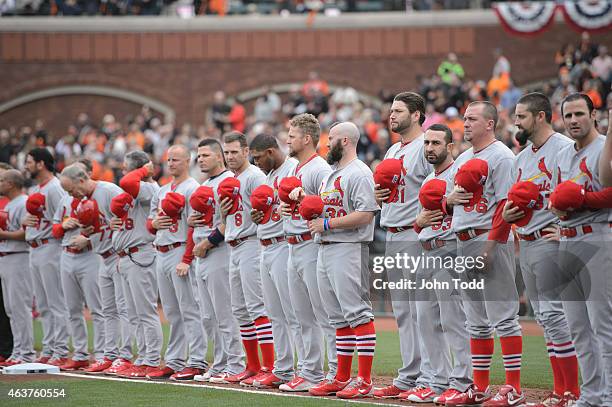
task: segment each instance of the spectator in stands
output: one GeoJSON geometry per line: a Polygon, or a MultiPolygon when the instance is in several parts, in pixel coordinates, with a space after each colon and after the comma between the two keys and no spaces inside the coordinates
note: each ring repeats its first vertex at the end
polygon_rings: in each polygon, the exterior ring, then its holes
{"type": "Polygon", "coordinates": [[[302,92],[306,100],[311,100],[317,97],[327,97],[329,93],[329,87],[327,82],[320,79],[319,74],[315,71],[311,71],[309,74],[309,80],[303,85],[302,92]]]}
{"type": "Polygon", "coordinates": [[[607,47],[601,44],[598,48],[598,54],[593,60],[591,64],[591,71],[594,76],[603,82],[605,88],[610,88],[610,83],[612,80],[612,57],[608,53],[607,47]]]}
{"type": "Polygon", "coordinates": [[[581,34],[581,39],[575,51],[574,57],[575,61],[590,64],[597,54],[598,53],[598,49],[597,45],[591,42],[590,34],[586,31],[581,34]]]}
{"type": "Polygon", "coordinates": [[[507,110],[513,110],[516,104],[523,94],[520,88],[517,87],[514,82],[510,77],[509,79],[509,89],[501,95],[500,106],[501,104],[502,109],[507,110]]]}
{"type": "Polygon", "coordinates": [[[464,69],[458,62],[456,54],[452,53],[449,53],[446,60],[443,61],[438,68],[437,72],[441,79],[444,83],[451,84],[454,78],[463,79],[465,75],[464,69]]]}
{"type": "Polygon", "coordinates": [[[511,70],[511,66],[509,60],[503,55],[503,51],[499,48],[496,48],[494,51],[495,64],[493,70],[492,77],[494,78],[499,77],[504,74],[510,75],[511,70]]]}
{"type": "Polygon", "coordinates": [[[229,114],[227,118],[229,124],[232,131],[237,131],[242,133],[245,131],[245,127],[246,111],[244,107],[240,102],[237,96],[230,103],[230,110],[229,114]]]}
{"type": "Polygon", "coordinates": [[[216,91],[213,96],[213,103],[211,107],[211,118],[217,128],[223,133],[229,129],[225,126],[229,124],[228,116],[231,111],[231,108],[227,102],[225,94],[223,91],[216,91]]]}

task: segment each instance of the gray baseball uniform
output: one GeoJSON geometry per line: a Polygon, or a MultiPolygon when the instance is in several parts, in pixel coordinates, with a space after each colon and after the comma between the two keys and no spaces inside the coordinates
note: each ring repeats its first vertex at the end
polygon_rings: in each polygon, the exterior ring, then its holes
{"type": "Polygon", "coordinates": [[[41,356],[55,358],[67,358],[69,337],[68,314],[61,284],[60,263],[61,249],[59,241],[52,236],[53,216],[67,194],[62,188],[58,179],[54,177],[43,184],[37,185],[32,188],[30,193],[40,193],[45,196],[45,204],[43,215],[36,227],[26,227],[26,240],[30,246],[30,266],[37,307],[40,314],[43,332],[41,356]]]}
{"type": "MultiPolygon", "coordinates": [[[[292,216],[283,218],[283,230],[290,241],[287,270],[289,282],[289,294],[292,306],[298,318],[298,322],[304,346],[304,353],[302,367],[298,375],[311,382],[318,383],[323,379],[323,366],[324,356],[323,337],[327,345],[328,373],[329,378],[335,377],[337,365],[336,345],[335,340],[336,335],[335,328],[331,326],[321,300],[316,269],[318,250],[318,246],[312,239],[304,241],[303,237],[311,237],[306,221],[297,212],[292,216]]],[[[322,157],[316,155],[300,166],[296,166],[290,175],[298,177],[302,181],[302,186],[306,195],[318,195],[320,186],[324,178],[331,173],[331,168],[322,157]]]]}
{"type": "MultiPolygon", "coordinates": [[[[612,405],[612,350],[609,345],[612,341],[612,289],[610,285],[609,271],[612,265],[612,258],[610,250],[612,239],[609,225],[611,209],[600,209],[598,210],[583,210],[572,212],[567,220],[561,220],[562,235],[559,251],[559,265],[564,281],[570,282],[562,293],[563,305],[567,321],[576,350],[583,381],[578,406],[612,405]]],[[[560,182],[569,180],[584,186],[587,191],[599,191],[603,189],[599,179],[599,161],[606,136],[600,135],[592,142],[577,152],[573,143],[563,148],[557,155],[557,169],[553,175],[553,188],[560,182]]]]}
{"type": "MultiPolygon", "coordinates": [[[[0,277],[2,281],[2,292],[5,311],[10,320],[10,324],[13,335],[13,349],[10,359],[26,362],[32,362],[36,355],[33,346],[33,334],[31,308],[32,286],[28,258],[28,252],[29,248],[25,241],[11,240],[0,240],[0,277]]],[[[19,195],[8,202],[3,211],[7,213],[8,217],[5,231],[10,232],[18,231],[22,228],[21,221],[26,214],[25,203],[27,199],[27,195],[19,195]]]]}
{"type": "MultiPolygon", "coordinates": [[[[68,311],[72,337],[72,342],[74,350],[72,359],[76,361],[89,360],[87,333],[87,326],[83,314],[83,309],[86,303],[92,319],[94,329],[93,350],[95,359],[101,359],[104,354],[105,332],[98,278],[100,266],[100,258],[88,247],[81,251],[75,251],[70,246],[70,240],[74,237],[79,235],[81,231],[77,228],[64,232],[61,243],[63,249],[60,260],[61,279],[66,305],[68,311]]],[[[74,216],[72,204],[74,198],[67,195],[53,217],[54,224],[61,224],[63,220],[74,216]]]]}
{"type": "Polygon", "coordinates": [[[283,178],[291,175],[297,165],[297,160],[288,157],[279,168],[270,172],[266,177],[266,184],[273,188],[275,194],[271,218],[266,224],[258,224],[257,229],[257,236],[260,240],[262,246],[261,251],[260,267],[264,304],[272,325],[275,353],[276,358],[273,372],[278,378],[289,381],[294,375],[294,352],[297,352],[297,372],[299,373],[303,364],[304,349],[299,324],[289,297],[289,281],[287,271],[287,264],[289,252],[288,244],[284,240],[283,224],[278,209],[280,202],[278,195],[278,186],[283,178]]]}
{"type": "Polygon", "coordinates": [[[99,275],[99,282],[102,306],[105,322],[105,357],[113,360],[118,357],[128,360],[132,360],[132,352],[131,345],[136,333],[137,324],[133,325],[128,314],[128,307],[123,287],[123,280],[118,270],[118,257],[113,247],[112,237],[113,232],[109,227],[109,222],[113,215],[110,209],[110,204],[113,197],[123,192],[117,185],[103,181],[97,181],[95,188],[90,198],[96,201],[100,212],[101,218],[100,232],[89,236],[94,251],[102,257],[101,267],[99,275]]]}
{"type": "Polygon", "coordinates": [[[178,220],[170,229],[158,230],[154,243],[158,250],[156,264],[159,291],[164,312],[171,326],[171,331],[166,354],[166,365],[176,371],[181,371],[185,366],[203,369],[207,367],[206,359],[207,343],[202,323],[199,306],[194,295],[191,266],[188,274],[184,276],[178,276],[176,272],[176,266],[181,263],[186,249],[186,243],[188,239],[188,230],[187,219],[191,212],[189,201],[191,195],[199,185],[195,179],[189,177],[176,186],[172,183],[163,186],[152,200],[150,218],[154,218],[161,210],[161,203],[169,191],[181,194],[185,197],[185,206],[178,220]],[[186,345],[189,345],[189,359],[185,361],[186,345]]]}
{"type": "MultiPolygon", "coordinates": [[[[469,335],[466,329],[466,318],[461,298],[458,292],[453,289],[448,290],[437,287],[433,289],[420,289],[416,294],[416,307],[418,324],[421,336],[424,344],[432,344],[441,339],[442,343],[436,346],[436,350],[432,351],[431,347],[425,346],[434,374],[428,384],[431,389],[439,393],[450,387],[464,393],[472,383],[472,378],[469,335]]],[[[454,233],[452,233],[452,216],[445,215],[440,225],[435,225],[422,229],[419,234],[419,239],[422,243],[425,256],[435,259],[443,259],[456,256],[457,246],[454,233]]],[[[454,269],[436,266],[432,268],[422,267],[417,270],[417,280],[445,282],[452,288],[452,278],[459,278],[454,269]]],[[[450,182],[450,167],[440,173],[433,172],[424,180],[423,185],[434,178],[450,182]]],[[[417,281],[417,287],[421,287],[421,283],[417,281]]]]}
{"type": "MultiPolygon", "coordinates": [[[[371,223],[352,229],[332,229],[315,235],[315,242],[320,243],[317,262],[317,274],[321,298],[331,325],[337,329],[349,326],[353,328],[370,322],[374,318],[369,297],[369,250],[368,243],[373,240],[374,218],[371,223]]],[[[379,209],[374,196],[374,182],[372,172],[367,165],[358,159],[355,159],[340,169],[332,167],[332,172],[325,177],[320,188],[320,195],[324,203],[324,217],[329,218],[342,217],[356,211],[363,212],[375,212],[379,209]]]]}
{"type": "MultiPolygon", "coordinates": [[[[231,375],[242,372],[246,368],[243,360],[244,354],[240,340],[240,334],[237,322],[232,313],[230,297],[229,270],[229,252],[226,242],[221,242],[219,246],[208,250],[205,257],[197,258],[196,269],[196,274],[201,311],[205,330],[208,337],[214,339],[214,359],[210,369],[211,374],[227,373],[231,375]]],[[[213,230],[219,227],[221,223],[217,187],[222,180],[234,174],[228,170],[218,175],[207,179],[202,185],[211,187],[214,191],[215,201],[215,211],[213,218],[212,225],[194,228],[193,239],[196,244],[207,238],[213,230]]]]}
{"type": "MultiPolygon", "coordinates": [[[[518,320],[518,295],[515,282],[515,259],[512,233],[510,232],[507,244],[500,243],[496,244],[492,263],[484,277],[485,282],[483,290],[460,290],[463,298],[470,336],[477,339],[491,338],[495,330],[500,337],[513,336],[521,336],[521,330],[518,320]]],[[[460,155],[450,170],[449,179],[453,180],[459,168],[473,157],[488,162],[488,175],[483,188],[482,197],[478,205],[470,206],[455,205],[453,209],[452,231],[456,233],[468,230],[481,229],[488,230],[492,229],[494,215],[499,202],[507,198],[507,194],[513,183],[512,175],[515,157],[509,148],[499,141],[495,141],[477,153],[471,148],[460,155]]],[[[458,256],[470,256],[474,258],[483,255],[485,243],[488,239],[488,232],[468,240],[458,242],[458,256]]],[[[465,272],[460,275],[468,282],[476,278],[471,272],[465,272]]],[[[447,193],[453,189],[454,183],[450,181],[447,184],[447,193]]]]}
{"type": "MultiPolygon", "coordinates": [[[[387,228],[385,257],[394,257],[398,254],[404,254],[415,257],[421,255],[421,247],[418,241],[418,235],[412,227],[418,213],[418,193],[425,178],[433,171],[433,167],[426,160],[424,154],[424,137],[422,135],[405,145],[399,142],[390,147],[384,158],[394,158],[402,160],[404,169],[398,189],[398,197],[394,202],[382,204],[380,221],[382,226],[387,228]]],[[[426,385],[433,380],[434,373],[429,361],[428,355],[418,328],[416,307],[413,290],[390,290],[393,312],[399,328],[400,346],[400,351],[402,359],[402,367],[398,371],[398,376],[394,379],[393,384],[400,389],[407,390],[418,385],[426,385]]],[[[405,278],[413,280],[416,276],[399,268],[391,267],[386,270],[388,281],[393,282],[398,282],[405,278]]]]}
{"type": "Polygon", "coordinates": [[[575,355],[567,322],[564,314],[562,302],[552,283],[556,281],[559,275],[559,271],[556,262],[549,260],[557,257],[559,249],[559,243],[541,238],[542,229],[552,224],[557,224],[558,220],[553,213],[547,210],[553,177],[553,173],[557,165],[557,153],[572,142],[569,138],[559,133],[554,133],[542,146],[536,148],[530,143],[517,155],[514,166],[514,178],[516,182],[523,181],[529,181],[537,185],[541,193],[541,199],[534,210],[530,222],[525,226],[516,228],[520,241],[520,265],[527,292],[537,321],[544,328],[544,335],[547,343],[552,343],[552,349],[563,347],[563,351],[555,355],[558,359],[575,355]]]}
{"type": "Polygon", "coordinates": [[[127,217],[120,230],[113,233],[113,247],[119,255],[118,269],[124,285],[124,290],[128,305],[128,314],[131,320],[136,320],[137,334],[138,356],[135,365],[158,366],[160,362],[160,358],[163,339],[161,324],[157,310],[157,299],[158,295],[157,280],[155,270],[155,252],[152,245],[154,238],[147,230],[146,224],[150,209],[151,201],[157,194],[159,190],[158,184],[140,181],[139,191],[133,202],[133,207],[129,208],[127,217]]]}
{"type": "Polygon", "coordinates": [[[229,268],[232,310],[241,328],[241,335],[243,340],[254,339],[248,334],[254,330],[254,322],[257,318],[266,316],[261,283],[261,274],[259,269],[260,251],[260,245],[255,237],[257,230],[257,225],[252,222],[250,215],[251,208],[250,197],[254,189],[265,182],[265,174],[257,167],[252,164],[236,177],[240,180],[240,189],[241,201],[237,213],[227,216],[226,220],[225,239],[230,245],[230,264],[229,268]]]}

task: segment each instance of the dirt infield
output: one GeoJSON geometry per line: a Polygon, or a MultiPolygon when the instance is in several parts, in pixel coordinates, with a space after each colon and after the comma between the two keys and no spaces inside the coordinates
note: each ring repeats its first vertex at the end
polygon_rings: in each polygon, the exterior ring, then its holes
{"type": "MultiPolygon", "coordinates": [[[[147,383],[153,385],[179,385],[193,387],[205,387],[224,390],[233,391],[249,392],[255,394],[259,393],[263,395],[288,395],[276,389],[269,389],[261,390],[253,388],[246,388],[234,385],[214,385],[192,381],[179,382],[161,381],[154,382],[143,380],[137,380],[123,379],[100,375],[90,375],[75,373],[69,374],[42,374],[20,375],[0,375],[0,383],[7,385],[19,383],[27,383],[31,381],[40,381],[51,382],[55,380],[73,380],[77,381],[88,380],[100,380],[100,385],[104,386],[103,381],[120,382],[147,383]]],[[[550,393],[551,390],[527,388],[523,388],[527,395],[527,402],[532,403],[540,400],[550,393]]],[[[410,406],[410,404],[396,400],[366,399],[362,401],[369,401],[379,404],[410,406]]],[[[383,387],[392,383],[393,377],[382,376],[374,378],[375,387],[383,387]]],[[[305,397],[313,397],[304,392],[291,395],[305,397]]],[[[419,406],[433,406],[433,403],[419,404],[419,406]]],[[[492,386],[494,393],[499,386],[492,386]]],[[[330,399],[336,399],[331,396],[330,399]]]]}

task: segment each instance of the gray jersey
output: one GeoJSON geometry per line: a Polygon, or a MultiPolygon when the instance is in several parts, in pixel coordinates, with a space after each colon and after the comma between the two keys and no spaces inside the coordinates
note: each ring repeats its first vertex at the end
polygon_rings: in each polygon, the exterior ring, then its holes
{"type": "Polygon", "coordinates": [[[154,244],[158,246],[164,246],[180,242],[187,242],[188,238],[188,230],[187,219],[191,213],[189,202],[191,195],[199,186],[198,182],[194,178],[190,177],[185,180],[176,186],[172,183],[167,184],[160,188],[157,194],[153,198],[151,202],[151,211],[148,217],[152,219],[158,214],[162,212],[161,204],[167,193],[174,192],[185,196],[185,205],[177,222],[168,229],[162,230],[158,230],[155,237],[154,244]]]}
{"type": "Polygon", "coordinates": [[[113,183],[102,181],[97,181],[96,186],[90,198],[96,201],[97,203],[100,214],[100,231],[94,234],[89,237],[94,251],[99,254],[105,253],[113,248],[113,244],[112,240],[113,232],[109,227],[110,219],[114,216],[110,210],[111,201],[113,197],[123,193],[122,189],[113,183]]]}
{"type": "MultiPolygon", "coordinates": [[[[320,188],[320,195],[324,203],[324,217],[329,218],[343,217],[355,211],[364,212],[375,212],[379,210],[374,193],[374,181],[372,172],[368,166],[359,159],[355,159],[339,170],[332,167],[332,172],[324,179],[320,188]]],[[[374,226],[375,222],[373,218],[370,223],[353,229],[334,229],[326,231],[320,236],[315,236],[315,241],[344,242],[368,242],[373,240],[374,226]]]]}
{"type": "Polygon", "coordinates": [[[403,164],[403,171],[398,188],[398,194],[397,198],[394,202],[382,204],[381,217],[381,226],[386,227],[398,227],[412,225],[414,222],[418,213],[418,196],[420,188],[425,178],[433,171],[433,167],[426,159],[424,155],[424,136],[422,135],[404,146],[399,142],[390,147],[384,158],[394,158],[402,160],[403,164]]]}
{"type": "Polygon", "coordinates": [[[477,229],[492,229],[493,218],[499,202],[507,198],[507,194],[513,183],[512,175],[515,157],[511,150],[500,141],[496,141],[478,152],[474,152],[473,147],[461,154],[454,163],[447,184],[447,194],[454,188],[454,177],[460,167],[472,158],[477,158],[488,162],[488,175],[483,189],[483,193],[480,202],[473,207],[469,205],[456,205],[453,209],[453,215],[452,230],[456,232],[472,228],[477,229]]]}
{"type": "MultiPolygon", "coordinates": [[[[454,240],[455,236],[452,230],[452,216],[445,215],[440,225],[436,225],[422,229],[418,236],[420,241],[425,241],[433,239],[448,240],[454,240]]],[[[424,180],[423,184],[433,179],[439,179],[451,184],[454,180],[450,177],[452,173],[451,168],[452,166],[438,174],[433,172],[424,180]]],[[[419,212],[423,209],[419,201],[419,212]]]]}
{"type": "Polygon", "coordinates": [[[195,242],[199,242],[209,236],[211,232],[221,224],[220,206],[219,206],[220,200],[218,196],[217,189],[220,182],[229,177],[233,177],[234,175],[231,171],[227,170],[217,176],[206,179],[201,185],[213,188],[214,198],[214,212],[212,220],[212,227],[207,225],[194,228],[193,238],[195,242]]]}
{"type": "Polygon", "coordinates": [[[557,167],[557,154],[566,146],[572,143],[571,139],[559,133],[554,133],[540,148],[535,149],[531,143],[526,146],[517,156],[515,160],[513,178],[515,182],[526,181],[532,182],[538,186],[542,200],[534,209],[532,218],[526,226],[516,228],[517,232],[524,235],[530,234],[545,227],[549,224],[559,222],[555,215],[547,209],[550,195],[554,169],[557,167]]]}
{"type": "MultiPolygon", "coordinates": [[[[21,222],[27,213],[25,208],[25,204],[27,200],[27,195],[19,195],[7,203],[5,207],[2,211],[7,213],[8,218],[5,231],[11,232],[18,231],[22,228],[21,222]]],[[[27,252],[30,248],[25,241],[11,240],[0,240],[0,252],[27,252]]],[[[27,267],[27,264],[23,265],[27,267]]]]}
{"type": "Polygon", "coordinates": [[[54,177],[44,184],[34,186],[30,192],[31,194],[40,193],[45,196],[45,208],[43,212],[43,215],[36,227],[26,227],[26,241],[52,238],[52,227],[54,214],[61,205],[62,200],[68,195],[61,186],[59,179],[54,177]]]}
{"type": "Polygon", "coordinates": [[[276,237],[283,236],[283,222],[278,211],[280,204],[280,200],[278,196],[278,186],[283,178],[291,176],[295,171],[298,162],[293,158],[287,158],[283,164],[277,169],[271,172],[267,175],[265,183],[274,189],[274,199],[271,218],[266,224],[261,224],[257,226],[257,235],[259,239],[268,239],[276,237]]]}
{"type": "MultiPolygon", "coordinates": [[[[326,176],[327,176],[333,171],[327,162],[328,161],[317,155],[307,161],[301,166],[296,166],[293,171],[289,176],[295,176],[301,180],[303,190],[306,195],[318,195],[321,184],[326,176]]],[[[298,235],[310,232],[306,221],[302,218],[298,211],[291,216],[283,217],[283,225],[284,233],[288,235],[298,235]]]]}
{"type": "MultiPolygon", "coordinates": [[[[583,186],[587,192],[600,191],[603,189],[599,177],[599,162],[602,150],[605,143],[606,137],[602,135],[598,135],[596,139],[587,146],[579,151],[576,151],[573,142],[558,153],[557,164],[557,168],[553,177],[553,189],[558,183],[569,180],[574,182],[583,186]]],[[[610,221],[611,209],[597,209],[595,210],[583,210],[573,212],[567,220],[563,220],[559,223],[563,227],[575,227],[579,225],[594,223],[606,223],[610,221]]]]}
{"type": "Polygon", "coordinates": [[[150,243],[154,240],[154,236],[148,231],[146,225],[147,219],[151,210],[151,202],[154,196],[158,194],[160,187],[156,182],[148,182],[140,181],[140,186],[138,195],[133,203],[133,207],[128,209],[128,217],[120,229],[113,233],[112,241],[114,249],[118,251],[148,243],[150,243]]]}
{"type": "Polygon", "coordinates": [[[225,241],[231,241],[240,238],[244,238],[256,234],[257,230],[257,225],[252,222],[250,214],[251,208],[250,198],[253,190],[265,183],[266,177],[264,173],[257,167],[253,165],[249,165],[249,167],[236,177],[240,182],[240,191],[241,199],[240,204],[236,213],[227,216],[226,220],[225,241]]]}
{"type": "MultiPolygon", "coordinates": [[[[65,220],[71,217],[76,219],[73,208],[73,201],[79,201],[69,195],[65,195],[60,204],[54,215],[53,220],[53,224],[62,224],[64,220],[65,220]]],[[[70,240],[74,237],[80,235],[80,231],[79,227],[74,229],[64,231],[63,238],[62,236],[61,246],[64,247],[70,246],[70,240]]]]}

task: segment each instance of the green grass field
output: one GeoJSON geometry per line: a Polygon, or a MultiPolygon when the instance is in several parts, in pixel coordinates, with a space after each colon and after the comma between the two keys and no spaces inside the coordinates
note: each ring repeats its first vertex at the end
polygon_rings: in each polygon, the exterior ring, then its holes
{"type": "MultiPolygon", "coordinates": [[[[81,406],[94,405],[104,407],[116,405],[143,406],[186,406],[195,403],[210,406],[224,405],[229,406],[239,405],[260,406],[278,406],[290,404],[294,406],[315,406],[340,405],[338,401],[290,398],[232,392],[220,390],[169,386],[155,386],[139,383],[132,383],[71,379],[58,379],[51,382],[31,381],[18,383],[19,388],[66,388],[66,397],[57,399],[8,399],[6,395],[10,387],[16,386],[6,382],[0,376],[0,404],[14,406],[39,406],[56,405],[81,406]]],[[[529,388],[552,388],[552,376],[543,338],[538,336],[525,336],[524,345],[522,377],[523,386],[529,388]]],[[[394,376],[401,363],[399,352],[399,338],[396,332],[378,332],[376,353],[374,363],[375,376],[394,376]]],[[[504,374],[499,343],[496,343],[496,354],[492,369],[492,382],[498,384],[503,382],[504,374]]],[[[40,349],[41,328],[37,320],[35,326],[36,348],[40,349]]],[[[168,326],[164,327],[164,349],[167,342],[168,326]]],[[[353,365],[356,369],[356,357],[353,365]]],[[[209,359],[212,352],[209,348],[209,359]]]]}

